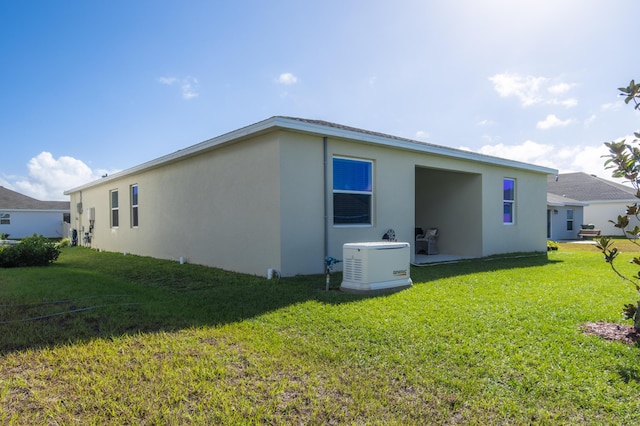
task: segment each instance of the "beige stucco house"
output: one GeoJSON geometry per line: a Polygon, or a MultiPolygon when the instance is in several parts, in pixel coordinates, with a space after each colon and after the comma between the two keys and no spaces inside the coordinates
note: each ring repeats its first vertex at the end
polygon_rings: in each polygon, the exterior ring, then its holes
{"type": "Polygon", "coordinates": [[[324,272],[326,256],[341,259],[343,244],[351,242],[380,241],[388,229],[393,229],[397,240],[413,243],[416,227],[439,229],[439,252],[468,257],[479,257],[508,252],[546,251],[546,176],[557,172],[551,169],[444,147],[321,121],[277,116],[245,127],[65,192],[71,197],[72,227],[78,230],[82,243],[97,249],[179,260],[264,276],[271,267],[286,276],[324,272]]]}

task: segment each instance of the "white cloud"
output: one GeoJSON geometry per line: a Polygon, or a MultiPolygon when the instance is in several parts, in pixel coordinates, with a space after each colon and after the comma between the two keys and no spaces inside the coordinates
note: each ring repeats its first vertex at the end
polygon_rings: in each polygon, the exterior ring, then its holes
{"type": "MultiPolygon", "coordinates": [[[[542,144],[529,140],[517,145],[506,145],[501,143],[493,145],[484,145],[475,152],[479,153],[551,168],[559,170],[559,173],[582,172],[595,175],[608,180],[622,182],[618,179],[611,178],[611,171],[604,168],[605,155],[609,153],[603,143],[594,146],[586,145],[568,145],[559,147],[548,144],[542,144]]],[[[465,150],[474,151],[466,147],[460,147],[465,150]]]]}
{"type": "Polygon", "coordinates": [[[500,143],[493,145],[485,145],[476,151],[479,153],[517,161],[541,165],[547,165],[549,164],[547,159],[550,153],[554,150],[554,146],[537,143],[533,141],[528,140],[518,145],[507,145],[500,143]]]}
{"type": "Polygon", "coordinates": [[[598,117],[594,114],[593,114],[587,118],[584,122],[585,126],[590,126],[597,118],[598,117]]]}
{"type": "Polygon", "coordinates": [[[574,98],[567,98],[569,99],[564,99],[560,100],[556,99],[553,99],[549,101],[550,104],[559,105],[563,106],[567,108],[571,108],[576,106],[578,105],[578,101],[574,98]]]}
{"type": "Polygon", "coordinates": [[[180,87],[183,99],[191,99],[195,97],[199,96],[197,89],[199,82],[197,78],[188,76],[184,78],[170,77],[160,77],[157,79],[158,83],[169,86],[178,85],[180,87]]]}
{"type": "Polygon", "coordinates": [[[606,103],[600,106],[603,111],[616,111],[621,109],[622,104],[620,103],[613,102],[611,103],[606,103]]]}
{"type": "Polygon", "coordinates": [[[570,119],[565,120],[561,120],[553,114],[549,114],[544,120],[538,122],[536,126],[539,129],[546,130],[555,127],[564,127],[572,123],[574,121],[570,119]]]}
{"type": "Polygon", "coordinates": [[[171,85],[178,82],[178,79],[174,77],[160,77],[157,79],[159,83],[166,85],[171,85]]]}
{"type": "Polygon", "coordinates": [[[494,84],[495,89],[501,97],[507,97],[514,96],[518,98],[523,106],[527,106],[542,102],[543,98],[540,94],[542,85],[546,83],[547,79],[543,77],[521,76],[517,74],[505,73],[501,74],[497,74],[489,78],[494,84]]]}
{"type": "Polygon", "coordinates": [[[425,131],[420,130],[416,132],[415,137],[418,140],[426,140],[430,137],[429,133],[425,131]]]}
{"type": "Polygon", "coordinates": [[[297,83],[298,79],[294,74],[290,73],[283,73],[276,79],[277,83],[285,85],[293,85],[297,83]]]}
{"type": "Polygon", "coordinates": [[[65,191],[100,178],[106,172],[102,170],[93,170],[80,160],[67,156],[62,156],[56,159],[51,153],[45,151],[30,160],[27,164],[28,174],[27,178],[17,178],[12,184],[7,181],[5,187],[34,198],[47,201],[56,200],[69,200],[63,193],[65,191]]]}
{"type": "Polygon", "coordinates": [[[524,108],[536,104],[542,104],[561,105],[567,107],[572,107],[577,105],[577,100],[572,98],[564,99],[560,98],[572,89],[576,84],[562,82],[549,85],[551,80],[545,77],[527,76],[523,76],[516,73],[501,73],[488,78],[493,84],[495,89],[501,97],[517,97],[524,108]]]}
{"type": "Polygon", "coordinates": [[[197,79],[193,77],[188,77],[183,79],[181,85],[182,95],[184,99],[190,99],[199,96],[196,90],[199,83],[197,79]]]}
{"type": "Polygon", "coordinates": [[[553,95],[559,95],[563,94],[567,92],[574,86],[573,84],[563,83],[559,83],[552,86],[551,86],[546,90],[553,95]]]}

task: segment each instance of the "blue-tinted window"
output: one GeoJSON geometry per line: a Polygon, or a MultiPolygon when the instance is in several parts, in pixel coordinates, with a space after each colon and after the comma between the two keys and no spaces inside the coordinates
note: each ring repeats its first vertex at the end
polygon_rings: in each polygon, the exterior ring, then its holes
{"type": "Polygon", "coordinates": [[[333,190],[357,191],[372,192],[372,163],[367,161],[363,161],[339,158],[333,158],[333,190]]]}
{"type": "Polygon", "coordinates": [[[515,221],[515,180],[513,179],[505,178],[503,181],[503,224],[513,224],[515,221]]]}
{"type": "Polygon", "coordinates": [[[333,158],[333,202],[334,224],[341,225],[368,225],[372,223],[372,162],[368,161],[339,158],[333,158]]]}

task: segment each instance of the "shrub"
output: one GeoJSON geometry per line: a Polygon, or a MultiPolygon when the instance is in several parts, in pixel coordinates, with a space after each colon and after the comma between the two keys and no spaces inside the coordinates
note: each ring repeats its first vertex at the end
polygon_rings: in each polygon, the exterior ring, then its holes
{"type": "Polygon", "coordinates": [[[70,239],[68,238],[64,238],[57,243],[56,242],[56,247],[61,248],[69,247],[70,245],[70,239]]]}
{"type": "Polygon", "coordinates": [[[0,249],[0,267],[5,267],[46,266],[59,258],[60,250],[56,245],[45,238],[42,235],[38,236],[35,233],[33,236],[22,239],[20,243],[0,249]]]}

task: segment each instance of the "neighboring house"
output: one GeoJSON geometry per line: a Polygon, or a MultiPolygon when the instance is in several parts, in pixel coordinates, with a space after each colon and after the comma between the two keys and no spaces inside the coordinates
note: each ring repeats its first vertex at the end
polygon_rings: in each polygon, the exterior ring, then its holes
{"type": "Polygon", "coordinates": [[[41,201],[5,188],[0,186],[0,233],[8,233],[11,239],[17,239],[36,234],[51,238],[58,238],[69,236],[65,231],[65,221],[68,225],[70,218],[70,203],[66,201],[41,201]]]}
{"type": "Polygon", "coordinates": [[[324,273],[326,256],[341,259],[344,242],[380,241],[388,229],[394,229],[396,240],[414,243],[415,227],[439,228],[439,253],[478,257],[510,252],[546,251],[545,216],[547,175],[558,172],[552,169],[411,140],[322,121],[285,117],[274,117],[217,137],[65,192],[71,197],[72,213],[71,227],[79,231],[81,243],[98,249],[178,260],[264,276],[269,268],[277,269],[283,276],[324,273]]]}
{"type": "Polygon", "coordinates": [[[578,239],[578,233],[584,221],[584,208],[588,203],[581,202],[573,199],[551,193],[547,193],[547,238],[554,240],[569,240],[578,239]]]}
{"type": "MultiPolygon", "coordinates": [[[[595,228],[601,230],[601,235],[622,235],[621,230],[615,227],[609,220],[616,220],[617,216],[625,213],[627,206],[639,201],[635,196],[635,190],[630,187],[585,173],[580,172],[562,174],[548,177],[548,193],[572,199],[588,204],[583,207],[584,215],[581,222],[576,222],[578,228],[583,224],[594,224],[595,228]]],[[[631,226],[640,225],[634,218],[631,226]]]]}

